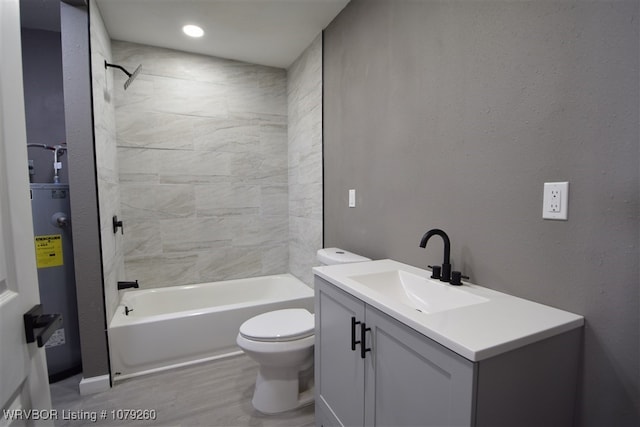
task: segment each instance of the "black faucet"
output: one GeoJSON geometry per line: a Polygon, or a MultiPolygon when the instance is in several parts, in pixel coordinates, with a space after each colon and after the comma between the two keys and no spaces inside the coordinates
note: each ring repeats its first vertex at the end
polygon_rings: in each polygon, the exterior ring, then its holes
{"type": "Polygon", "coordinates": [[[139,288],[138,280],[134,280],[136,281],[118,281],[117,284],[117,290],[121,290],[129,288],[139,288]]]}
{"type": "Polygon", "coordinates": [[[440,273],[438,274],[439,267],[435,266],[433,268],[433,273],[432,278],[438,278],[444,282],[450,282],[451,278],[450,249],[450,241],[448,236],[443,230],[439,229],[432,229],[424,234],[420,243],[420,247],[425,248],[428,241],[433,235],[438,235],[443,238],[444,244],[444,258],[440,273]]]}

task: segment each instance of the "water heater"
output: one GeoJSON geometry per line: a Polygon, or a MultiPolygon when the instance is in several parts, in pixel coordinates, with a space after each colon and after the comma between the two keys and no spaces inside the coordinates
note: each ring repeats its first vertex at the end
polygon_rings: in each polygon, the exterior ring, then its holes
{"type": "Polygon", "coordinates": [[[45,313],[61,313],[63,318],[63,326],[54,333],[45,346],[50,383],[54,382],[75,374],[81,372],[81,358],[73,253],[69,193],[69,186],[65,184],[43,184],[31,183],[31,197],[40,298],[45,313]]]}

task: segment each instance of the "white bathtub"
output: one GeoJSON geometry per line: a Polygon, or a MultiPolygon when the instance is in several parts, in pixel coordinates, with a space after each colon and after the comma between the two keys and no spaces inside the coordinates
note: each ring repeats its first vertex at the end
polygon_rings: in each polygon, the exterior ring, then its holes
{"type": "Polygon", "coordinates": [[[313,289],[289,274],[144,290],[131,290],[123,292],[120,303],[108,329],[112,378],[116,380],[242,353],[236,344],[236,338],[240,325],[249,318],[262,313],[282,308],[306,308],[313,313],[313,289]]]}

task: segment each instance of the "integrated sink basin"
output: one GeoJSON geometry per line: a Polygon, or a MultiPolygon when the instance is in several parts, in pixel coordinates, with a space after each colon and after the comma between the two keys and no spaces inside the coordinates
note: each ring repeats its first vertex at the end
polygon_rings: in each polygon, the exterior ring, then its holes
{"type": "Polygon", "coordinates": [[[365,311],[363,325],[374,321],[367,318],[368,307],[375,309],[473,362],[480,361],[569,331],[584,325],[584,317],[503,293],[469,282],[457,287],[430,277],[432,272],[389,259],[346,264],[314,267],[317,285],[331,285],[353,297],[352,302],[361,301],[365,311]]]}
{"type": "Polygon", "coordinates": [[[448,284],[427,278],[402,270],[392,270],[383,272],[351,276],[349,278],[387,298],[394,300],[416,310],[426,313],[434,313],[486,302],[489,300],[448,284]]]}

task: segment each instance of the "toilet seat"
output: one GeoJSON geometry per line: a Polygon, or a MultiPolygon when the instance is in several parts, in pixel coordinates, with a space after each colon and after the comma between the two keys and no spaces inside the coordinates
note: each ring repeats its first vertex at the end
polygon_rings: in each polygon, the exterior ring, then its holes
{"type": "Polygon", "coordinates": [[[313,335],[315,322],[313,314],[304,309],[283,309],[262,314],[254,317],[244,322],[240,327],[239,331],[241,336],[249,340],[265,342],[278,342],[299,340],[313,335]]]}

